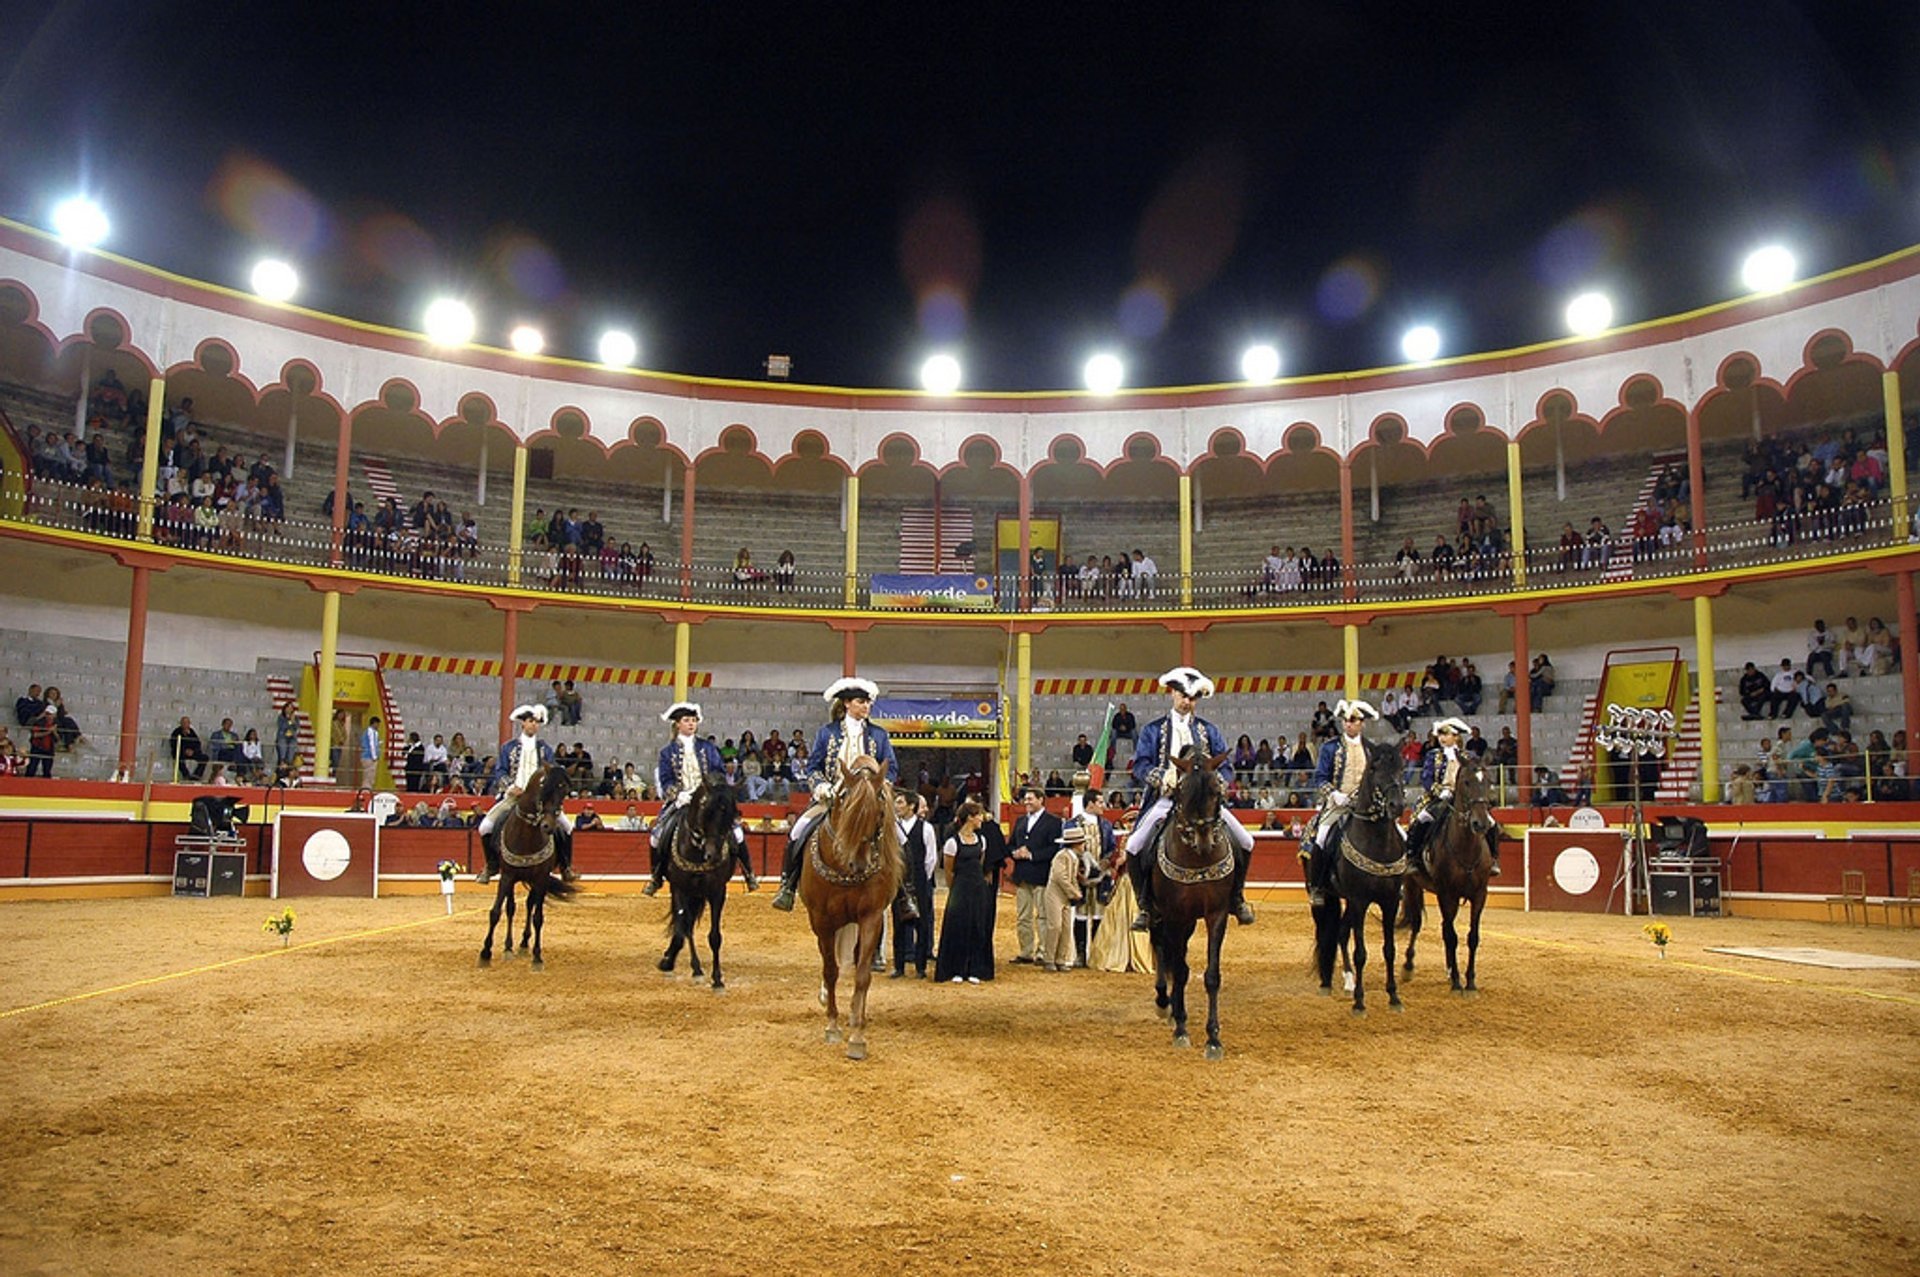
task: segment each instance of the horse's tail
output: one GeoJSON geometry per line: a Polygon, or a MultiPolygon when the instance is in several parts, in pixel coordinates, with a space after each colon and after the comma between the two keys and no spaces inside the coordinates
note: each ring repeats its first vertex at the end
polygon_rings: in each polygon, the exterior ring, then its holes
{"type": "Polygon", "coordinates": [[[549,873],[547,880],[545,896],[546,900],[564,902],[578,895],[580,889],[575,883],[567,881],[556,874],[549,873]]]}

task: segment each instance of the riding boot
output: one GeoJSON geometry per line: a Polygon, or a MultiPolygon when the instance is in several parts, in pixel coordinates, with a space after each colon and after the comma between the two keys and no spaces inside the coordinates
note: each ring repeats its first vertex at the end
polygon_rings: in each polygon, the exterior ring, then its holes
{"type": "Polygon", "coordinates": [[[790,840],[785,855],[779,889],[771,903],[775,909],[789,912],[794,909],[798,884],[803,864],[802,853],[804,842],[790,840]]]}
{"type": "Polygon", "coordinates": [[[747,892],[756,892],[759,887],[759,881],[754,872],[750,855],[744,843],[736,841],[734,856],[740,865],[747,892]]]}
{"type": "MultiPolygon", "coordinates": [[[[664,820],[656,820],[654,828],[654,836],[650,838],[649,852],[650,864],[650,878],[648,884],[643,888],[642,895],[650,897],[656,895],[663,884],[665,871],[667,839],[661,836],[661,827],[664,820]]],[[[667,836],[671,837],[671,826],[667,830],[667,836]]]]}
{"type": "Polygon", "coordinates": [[[1252,925],[1255,921],[1255,913],[1245,899],[1245,885],[1250,867],[1251,851],[1243,851],[1235,847],[1235,862],[1229,911],[1240,925],[1252,925]]]}
{"type": "Polygon", "coordinates": [[[553,837],[559,874],[563,881],[572,882],[576,880],[577,875],[572,866],[573,852],[573,834],[569,831],[557,828],[554,832],[553,837]]]}
{"type": "Polygon", "coordinates": [[[489,883],[499,871],[500,865],[499,836],[497,831],[489,831],[481,835],[481,844],[485,863],[482,871],[476,878],[476,882],[481,884],[489,883]]]}
{"type": "Polygon", "coordinates": [[[1140,906],[1131,924],[1131,931],[1144,932],[1151,930],[1152,893],[1152,880],[1151,867],[1148,857],[1152,852],[1152,848],[1147,848],[1137,855],[1130,855],[1127,859],[1128,874],[1140,906]]]}
{"type": "Polygon", "coordinates": [[[1425,848],[1437,824],[1437,820],[1421,820],[1416,818],[1409,826],[1405,834],[1406,853],[1416,869],[1423,874],[1429,872],[1425,857],[1425,848]]]}
{"type": "Polygon", "coordinates": [[[1490,877],[1501,877],[1500,850],[1499,846],[1500,838],[1500,831],[1497,824],[1487,833],[1487,839],[1491,854],[1491,868],[1490,877]]]}
{"type": "Polygon", "coordinates": [[[1308,859],[1306,869],[1308,896],[1310,906],[1319,907],[1328,901],[1331,858],[1330,850],[1310,841],[1307,845],[1308,859]]]}

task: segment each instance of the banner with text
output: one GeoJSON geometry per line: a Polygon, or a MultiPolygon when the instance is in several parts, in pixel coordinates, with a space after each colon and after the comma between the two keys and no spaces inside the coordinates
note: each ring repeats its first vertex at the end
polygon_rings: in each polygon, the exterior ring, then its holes
{"type": "Polygon", "coordinates": [[[993,603],[993,583],[988,576],[971,574],[875,574],[871,577],[870,592],[871,606],[883,608],[945,610],[991,610],[993,603]]]}
{"type": "Polygon", "coordinates": [[[999,721],[996,696],[919,699],[883,697],[874,702],[870,718],[893,736],[913,737],[938,736],[997,736],[999,721]]]}

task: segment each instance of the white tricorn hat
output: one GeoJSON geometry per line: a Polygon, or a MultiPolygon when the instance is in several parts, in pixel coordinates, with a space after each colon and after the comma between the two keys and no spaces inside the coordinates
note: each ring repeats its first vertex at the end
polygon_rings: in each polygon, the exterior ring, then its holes
{"type": "Polygon", "coordinates": [[[1437,737],[1440,733],[1450,731],[1464,738],[1470,734],[1470,728],[1463,720],[1457,717],[1449,717],[1438,721],[1431,727],[1431,734],[1437,737]]]}
{"type": "Polygon", "coordinates": [[[672,723],[684,716],[691,716],[697,720],[703,717],[699,704],[688,701],[678,701],[668,707],[660,716],[662,721],[672,723]]]}
{"type": "Polygon", "coordinates": [[[1214,683],[1194,667],[1181,666],[1171,669],[1159,677],[1158,683],[1163,689],[1179,691],[1192,698],[1197,699],[1213,695],[1214,683]]]}
{"type": "Polygon", "coordinates": [[[530,717],[543,727],[548,721],[548,710],[542,705],[524,704],[515,708],[510,717],[514,722],[530,717]]]}
{"type": "Polygon", "coordinates": [[[824,690],[823,699],[829,702],[839,699],[851,699],[858,698],[870,701],[877,699],[879,690],[873,682],[856,677],[849,676],[838,680],[824,690]]]}
{"type": "Polygon", "coordinates": [[[1377,720],[1380,716],[1377,710],[1363,699],[1356,698],[1352,700],[1342,699],[1337,702],[1334,711],[1336,718],[1344,720],[1356,718],[1377,720]]]}

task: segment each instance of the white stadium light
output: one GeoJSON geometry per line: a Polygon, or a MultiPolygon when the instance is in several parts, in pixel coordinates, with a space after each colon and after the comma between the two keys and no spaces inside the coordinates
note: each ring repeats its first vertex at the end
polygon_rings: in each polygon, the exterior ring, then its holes
{"type": "Polygon", "coordinates": [[[1248,348],[1242,356],[1241,367],[1243,379],[1250,382],[1270,381],[1277,377],[1281,366],[1280,354],[1275,346],[1268,344],[1259,344],[1248,348]]]}
{"type": "Polygon", "coordinates": [[[1404,357],[1411,362],[1418,363],[1429,362],[1437,357],[1441,348],[1441,338],[1438,330],[1429,325],[1420,325],[1408,330],[1402,338],[1401,347],[1404,357]]]}
{"type": "Polygon", "coordinates": [[[1793,283],[1797,276],[1798,265],[1792,253],[1780,245],[1769,245],[1751,252],[1744,261],[1741,276],[1744,287],[1751,293],[1768,293],[1780,291],[1793,283]]]}
{"type": "Polygon", "coordinates": [[[637,357],[638,349],[636,341],[630,334],[617,330],[609,330],[600,337],[598,349],[600,362],[608,366],[621,368],[630,367],[637,357]]]}
{"type": "Polygon", "coordinates": [[[1609,329],[1613,323],[1613,307],[1609,298],[1601,292],[1586,292],[1575,297],[1568,303],[1565,313],[1565,321],[1570,332],[1581,337],[1596,335],[1609,329]]]}
{"type": "Polygon", "coordinates": [[[262,259],[253,268],[250,279],[252,290],[263,299],[274,302],[288,302],[298,293],[299,279],[296,271],[289,263],[275,259],[262,259]]]}
{"type": "Polygon", "coordinates": [[[435,344],[450,346],[464,345],[472,340],[476,327],[475,315],[466,304],[456,299],[442,298],[431,303],[425,312],[424,323],[426,334],[435,344]]]}
{"type": "Polygon", "coordinates": [[[1119,358],[1111,353],[1102,352],[1094,355],[1086,363],[1083,370],[1084,381],[1087,389],[1097,394],[1111,394],[1117,391],[1124,381],[1124,367],[1119,358]]]}
{"type": "Polygon", "coordinates": [[[951,394],[958,390],[962,380],[962,369],[957,357],[946,353],[938,353],[928,357],[922,364],[920,372],[922,386],[928,392],[941,395],[951,394]]]}
{"type": "Polygon", "coordinates": [[[540,354],[544,348],[544,337],[540,330],[531,325],[523,324],[513,328],[509,338],[512,349],[521,355],[532,356],[540,354]]]}
{"type": "Polygon", "coordinates": [[[91,200],[81,196],[74,196],[59,202],[52,211],[52,225],[57,235],[69,245],[81,248],[93,248],[105,240],[110,230],[108,219],[100,206],[91,200]]]}

